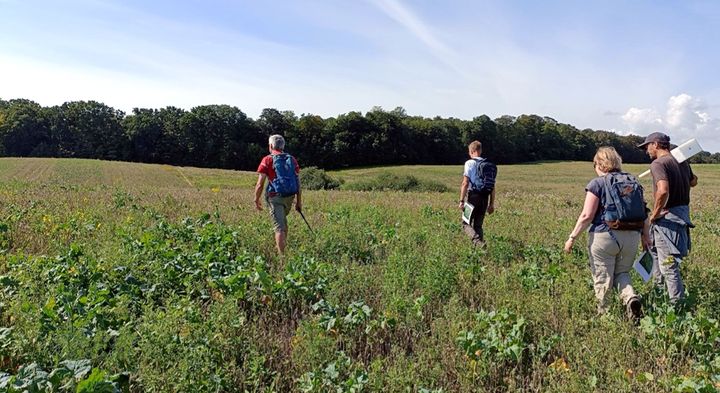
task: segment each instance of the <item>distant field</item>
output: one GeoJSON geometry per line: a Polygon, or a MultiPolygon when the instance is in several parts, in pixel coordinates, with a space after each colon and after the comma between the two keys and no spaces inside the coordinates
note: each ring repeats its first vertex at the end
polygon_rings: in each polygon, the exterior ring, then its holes
{"type": "MultiPolygon", "coordinates": [[[[91,160],[0,158],[0,391],[4,382],[20,384],[34,375],[56,391],[97,383],[132,391],[422,391],[426,392],[475,391],[711,391],[720,388],[720,235],[720,165],[694,165],[700,184],[692,191],[693,251],[682,267],[691,299],[686,310],[674,312],[663,297],[634,275],[635,287],[643,294],[647,315],[639,328],[627,323],[618,306],[607,317],[597,318],[583,237],[573,255],[564,255],[560,250],[582,207],[584,187],[594,174],[591,162],[529,164],[498,167],[497,212],[486,219],[487,249],[473,249],[460,230],[457,202],[462,165],[367,168],[328,172],[348,184],[385,172],[438,182],[450,187],[447,193],[308,191],[304,193],[305,215],[316,234],[312,235],[296,212],[290,215],[289,253],[282,261],[275,254],[268,212],[255,212],[252,200],[256,173],[91,160]]],[[[638,174],[648,166],[628,165],[625,169],[638,174]]],[[[649,199],[650,179],[643,179],[649,199]]]]}

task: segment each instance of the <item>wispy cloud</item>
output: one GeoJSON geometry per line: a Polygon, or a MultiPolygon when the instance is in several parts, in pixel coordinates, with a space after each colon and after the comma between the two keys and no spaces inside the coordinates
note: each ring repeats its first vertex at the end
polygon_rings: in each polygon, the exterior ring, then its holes
{"type": "Polygon", "coordinates": [[[470,79],[470,74],[461,67],[458,66],[458,54],[438,38],[429,25],[427,24],[410,9],[399,0],[368,0],[385,14],[403,27],[427,47],[432,55],[438,60],[459,74],[470,79]]]}
{"type": "Polygon", "coordinates": [[[430,48],[437,57],[445,56],[454,54],[447,46],[434,36],[429,27],[422,21],[408,8],[398,0],[369,0],[388,16],[403,26],[430,48]]]}
{"type": "Polygon", "coordinates": [[[696,133],[705,141],[717,139],[720,93],[710,76],[720,57],[708,49],[718,26],[708,16],[720,9],[715,3],[704,3],[710,12],[691,10],[683,3],[671,9],[641,4],[625,9],[600,4],[578,7],[566,0],[545,4],[511,1],[448,1],[370,0],[351,2],[272,0],[267,2],[214,0],[196,2],[99,0],[37,1],[0,0],[3,18],[0,29],[0,96],[4,98],[31,98],[46,106],[78,99],[94,99],[126,111],[135,106],[192,106],[214,103],[235,105],[256,116],[265,106],[330,116],[354,110],[367,110],[376,105],[388,108],[403,106],[413,115],[471,118],[484,113],[492,117],[530,113],[546,115],[581,128],[631,130],[636,133],[660,127],[672,133],[673,139],[696,133]],[[662,22],[672,22],[680,34],[669,33],[662,22]],[[676,93],[692,91],[692,97],[676,93]]]}

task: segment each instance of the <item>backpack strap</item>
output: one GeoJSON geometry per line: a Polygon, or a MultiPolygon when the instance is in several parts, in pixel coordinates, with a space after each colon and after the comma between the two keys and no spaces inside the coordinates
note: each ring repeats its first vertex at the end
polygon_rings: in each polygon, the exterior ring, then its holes
{"type": "Polygon", "coordinates": [[[612,198],[610,193],[610,189],[611,185],[609,179],[611,175],[611,173],[607,173],[603,178],[604,184],[604,188],[605,202],[602,209],[606,210],[609,204],[612,200],[612,198]]]}
{"type": "MultiPolygon", "coordinates": [[[[604,210],[607,210],[607,208],[610,203],[614,203],[611,196],[610,191],[611,184],[609,179],[612,175],[612,173],[607,173],[604,177],[603,175],[604,185],[605,203],[603,207],[604,210]]],[[[608,224],[608,233],[618,246],[621,251],[623,247],[608,224]]],[[[600,219],[604,221],[604,217],[605,212],[603,212],[603,217],[602,215],[600,219]]]]}

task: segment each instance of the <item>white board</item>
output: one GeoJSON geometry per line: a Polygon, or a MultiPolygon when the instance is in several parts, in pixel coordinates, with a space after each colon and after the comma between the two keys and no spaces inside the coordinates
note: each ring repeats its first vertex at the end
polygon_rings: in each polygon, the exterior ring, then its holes
{"type": "Polygon", "coordinates": [[[645,283],[650,279],[652,271],[653,264],[653,260],[651,254],[647,251],[643,251],[635,261],[633,265],[634,268],[639,274],[645,283]]]}
{"type": "Polygon", "coordinates": [[[462,219],[466,224],[470,224],[470,220],[471,218],[472,212],[474,209],[474,205],[471,204],[467,202],[465,202],[464,207],[464,209],[462,213],[462,219]]]}
{"type": "Polygon", "coordinates": [[[679,162],[683,162],[696,154],[701,152],[702,149],[697,140],[693,138],[682,144],[673,149],[671,153],[675,158],[679,162]]]}

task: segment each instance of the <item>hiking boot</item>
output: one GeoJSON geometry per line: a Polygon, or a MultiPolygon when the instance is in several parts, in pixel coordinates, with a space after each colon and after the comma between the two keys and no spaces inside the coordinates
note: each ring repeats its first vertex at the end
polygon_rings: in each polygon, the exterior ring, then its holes
{"type": "Polygon", "coordinates": [[[632,321],[633,323],[638,324],[640,320],[643,316],[642,309],[642,305],[640,299],[637,297],[632,297],[628,302],[626,306],[626,312],[628,319],[632,321]]]}

